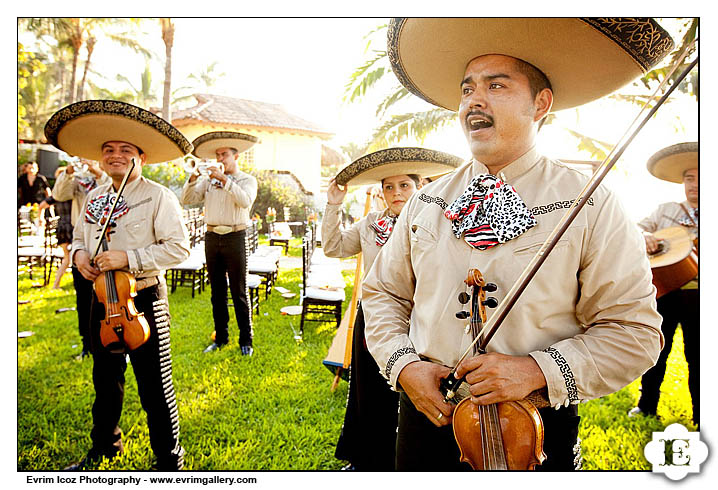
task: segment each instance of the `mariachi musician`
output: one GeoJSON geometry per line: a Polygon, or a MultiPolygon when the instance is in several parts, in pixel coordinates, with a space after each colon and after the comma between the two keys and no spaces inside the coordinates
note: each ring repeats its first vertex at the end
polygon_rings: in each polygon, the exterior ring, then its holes
{"type": "MultiPolygon", "coordinates": [[[[665,339],[664,347],[655,366],[648,370],[643,376],[641,382],[641,395],[637,406],[629,410],[629,416],[644,414],[655,416],[660,395],[660,388],[666,369],[666,362],[672,347],[674,334],[679,323],[682,325],[684,352],[689,372],[688,383],[693,409],[693,421],[698,427],[700,414],[699,393],[699,357],[700,349],[698,276],[694,275],[683,285],[657,298],[658,312],[664,317],[661,328],[665,339]]],[[[699,174],[698,169],[698,142],[686,142],[667,147],[657,152],[648,160],[647,167],[649,172],[659,179],[674,183],[683,184],[686,198],[683,202],[669,202],[661,204],[652,214],[638,223],[643,233],[648,254],[654,254],[659,250],[660,242],[654,234],[660,231],[680,227],[697,243],[698,229],[699,174]]],[[[690,261],[690,256],[683,260],[690,261]]]]}
{"type": "MultiPolygon", "coordinates": [[[[641,75],[673,48],[669,35],[652,19],[505,18],[392,19],[388,29],[388,52],[396,77],[411,92],[436,105],[456,111],[473,159],[450,175],[416,193],[403,209],[390,240],[383,248],[364,282],[363,295],[367,345],[386,379],[401,393],[397,445],[397,470],[466,470],[452,432],[453,404],[447,402],[439,386],[474,338],[464,319],[457,317],[468,269],[477,269],[498,288],[492,295],[501,301],[586,183],[588,177],[540,154],[535,144],[540,123],[550,112],[575,107],[606,95],[641,75]],[[633,44],[639,37],[650,45],[633,44]]],[[[458,366],[457,377],[465,376],[473,403],[479,406],[522,400],[534,391],[542,392],[550,406],[538,410],[544,427],[543,470],[570,470],[580,465],[577,403],[613,393],[641,376],[657,359],[661,344],[660,317],[656,310],[650,268],[637,232],[613,193],[600,185],[554,248],[487,347],[487,353],[468,357],[458,366]]]]}
{"type": "MultiPolygon", "coordinates": [[[[459,157],[431,149],[402,147],[384,149],[363,156],[342,169],[328,186],[327,203],[322,223],[322,243],[325,256],[342,258],[362,253],[364,273],[370,269],[376,256],[390,237],[395,222],[408,199],[419,189],[423,178],[441,175],[451,171],[464,162],[459,157]],[[380,184],[387,207],[380,211],[372,211],[346,231],[340,229],[341,205],[349,186],[380,184]]],[[[390,388],[379,373],[378,366],[366,348],[362,307],[360,303],[353,329],[351,366],[348,396],[344,422],[335,453],[338,459],[349,461],[351,469],[362,471],[385,471],[394,469],[398,398],[398,394],[390,388]]]]}
{"type": "MultiPolygon", "coordinates": [[[[50,143],[71,155],[98,161],[112,182],[98,186],[88,193],[81,216],[75,226],[71,258],[85,279],[96,282],[92,303],[90,329],[95,397],[92,409],[93,425],[91,433],[92,446],[83,460],[65,469],[82,470],[96,464],[103,457],[111,458],[123,452],[122,432],[118,424],[121,416],[128,354],[135,374],[141,405],[146,412],[151,446],[156,458],[155,468],[164,471],[183,469],[184,450],[179,441],[179,420],[172,377],[169,312],[164,270],[180,263],[189,256],[189,241],[177,197],[167,188],[141,176],[143,164],[163,162],[179,158],[191,151],[192,146],[177,129],[153,113],[127,103],[109,100],[89,100],[72,104],[55,113],[46,124],[45,133],[50,143]],[[141,345],[123,348],[104,339],[111,334],[104,326],[110,319],[106,312],[123,311],[112,319],[131,317],[130,300],[138,312],[133,321],[144,318],[149,335],[141,345]],[[124,292],[116,283],[117,299],[106,293],[103,304],[97,288],[129,275],[137,296],[124,292]],[[95,255],[103,238],[108,248],[95,255]],[[102,236],[102,226],[109,221],[107,236],[102,236]]],[[[128,326],[121,330],[123,342],[133,333],[128,326]]]]}

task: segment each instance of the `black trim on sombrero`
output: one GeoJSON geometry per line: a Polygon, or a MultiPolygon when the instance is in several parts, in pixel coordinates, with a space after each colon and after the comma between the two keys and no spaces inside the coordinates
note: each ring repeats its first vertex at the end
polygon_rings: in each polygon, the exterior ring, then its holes
{"type": "Polygon", "coordinates": [[[387,33],[387,54],[393,71],[396,77],[399,81],[408,91],[431,104],[441,107],[443,106],[421,92],[410,79],[407,75],[400,58],[399,53],[399,40],[400,34],[408,18],[392,18],[388,26],[387,33]]]}
{"type": "Polygon", "coordinates": [[[612,39],[641,65],[646,72],[656,64],[672,50],[674,45],[668,33],[651,18],[605,18],[584,18],[580,19],[612,39]]]}
{"type": "Polygon", "coordinates": [[[466,162],[459,157],[446,153],[430,149],[413,147],[401,147],[380,150],[359,158],[343,169],[337,174],[336,179],[337,184],[344,185],[358,175],[368,170],[373,169],[387,163],[398,162],[421,162],[442,164],[448,167],[446,172],[466,162]]]}
{"type": "Polygon", "coordinates": [[[218,139],[234,139],[245,140],[254,143],[256,143],[260,140],[255,136],[243,133],[226,131],[216,131],[203,134],[195,139],[192,143],[196,150],[202,143],[218,139]]]}
{"type": "Polygon", "coordinates": [[[68,122],[80,116],[93,114],[102,115],[118,115],[142,123],[155,130],[169,139],[185,154],[192,152],[192,145],[179,130],[160,117],[146,110],[128,103],[111,100],[88,100],[74,103],[62,108],[52,116],[45,126],[44,133],[49,143],[56,147],[61,149],[58,143],[58,136],[63,126],[68,122]]]}

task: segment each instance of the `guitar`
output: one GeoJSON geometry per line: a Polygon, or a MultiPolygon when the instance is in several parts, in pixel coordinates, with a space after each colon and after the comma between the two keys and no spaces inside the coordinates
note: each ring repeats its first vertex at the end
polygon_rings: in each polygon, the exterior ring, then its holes
{"type": "Polygon", "coordinates": [[[686,228],[679,226],[658,230],[653,234],[658,241],[658,250],[648,255],[653,275],[653,283],[657,289],[657,298],[678,289],[696,277],[698,273],[697,239],[686,228]]]}

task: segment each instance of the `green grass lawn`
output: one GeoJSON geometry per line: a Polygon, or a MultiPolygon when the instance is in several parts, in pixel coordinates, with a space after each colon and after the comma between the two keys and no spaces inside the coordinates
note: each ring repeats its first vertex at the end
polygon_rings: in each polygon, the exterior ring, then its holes
{"type": "MultiPolygon", "coordinates": [[[[254,357],[241,357],[235,320],[230,321],[230,345],[220,351],[203,355],[213,329],[209,289],[192,299],[188,288],[180,288],[170,296],[173,373],[180,418],[181,441],[186,451],[186,470],[339,470],[345,463],[334,458],[334,448],[343,420],[348,384],[343,380],[334,392],[329,390],[334,376],[322,363],[334,336],[333,323],[308,323],[302,343],[295,342],[293,330],[299,330],[299,318],[280,315],[280,307],[298,303],[297,298],[285,299],[275,292],[266,302],[262,292],[261,311],[254,321],[254,357]]],[[[31,301],[18,307],[18,331],[32,331],[35,335],[17,340],[18,375],[17,470],[56,470],[82,458],[90,446],[91,410],[94,394],[91,381],[92,359],[80,362],[73,359],[81,350],[75,311],[55,313],[56,309],[75,306],[71,274],[63,278],[61,291],[34,287],[25,274],[18,279],[18,299],[31,301]]],[[[625,415],[638,399],[640,383],[636,381],[618,393],[580,405],[583,469],[651,469],[643,455],[643,447],[651,438],[651,432],[680,421],[692,430],[690,401],[686,381],[687,371],[682,352],[682,337],[679,330],[676,335],[658,410],[660,418],[628,419],[625,415]]],[[[150,469],[152,460],[145,415],[140,405],[131,365],[127,369],[124,409],[120,424],[124,434],[125,453],[117,459],[100,463],[97,469],[150,469]]],[[[282,269],[277,285],[298,293],[302,269],[282,269]]],[[[345,273],[347,306],[353,282],[353,270],[345,273]]],[[[293,241],[290,255],[301,256],[301,242],[293,241]]]]}

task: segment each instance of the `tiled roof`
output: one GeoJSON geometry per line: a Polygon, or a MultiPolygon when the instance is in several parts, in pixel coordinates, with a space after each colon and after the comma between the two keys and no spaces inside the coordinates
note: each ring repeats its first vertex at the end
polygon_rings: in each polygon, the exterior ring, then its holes
{"type": "Polygon", "coordinates": [[[196,106],[181,110],[174,111],[172,115],[173,123],[183,119],[191,119],[216,123],[264,127],[291,130],[299,132],[318,134],[327,137],[334,134],[317,124],[287,112],[281,105],[217,95],[205,94],[193,94],[198,102],[196,106]]]}

